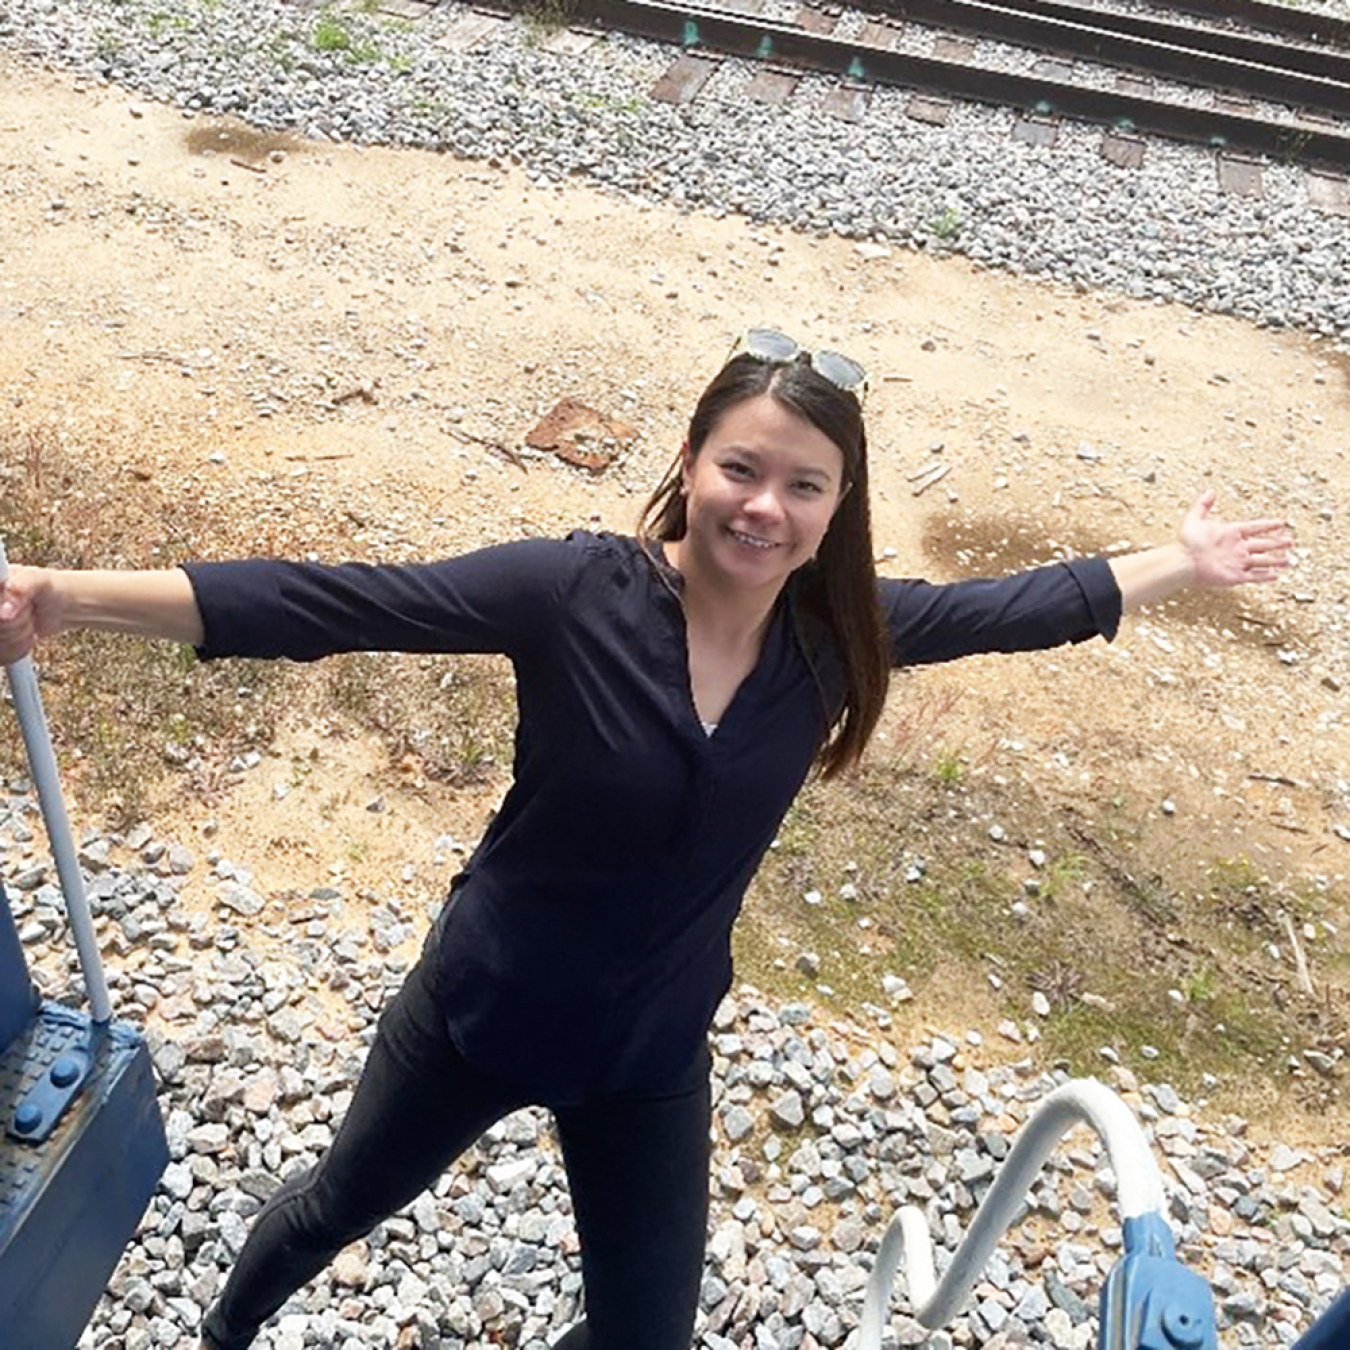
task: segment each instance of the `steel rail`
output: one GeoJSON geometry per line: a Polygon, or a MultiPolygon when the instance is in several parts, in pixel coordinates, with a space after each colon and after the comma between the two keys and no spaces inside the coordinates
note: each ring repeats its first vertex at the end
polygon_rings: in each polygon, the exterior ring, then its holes
{"type": "MultiPolygon", "coordinates": [[[[1227,57],[1257,65],[1264,65],[1308,75],[1320,76],[1350,84],[1350,48],[1339,50],[1323,46],[1295,45],[1274,38],[1215,27],[1202,27],[1144,15],[1103,9],[1070,0],[988,0],[993,7],[1008,12],[1054,20],[1227,57]]],[[[902,19],[909,17],[917,19],[916,0],[850,0],[857,8],[902,19]]],[[[944,22],[952,7],[951,0],[923,6],[936,16],[932,22],[944,22]]]]}
{"type": "MultiPolygon", "coordinates": [[[[1333,63],[1334,76],[1260,62],[1189,45],[1196,30],[1182,25],[1151,24],[1152,35],[1138,35],[1113,26],[1118,16],[1064,4],[1013,5],[997,0],[863,0],[862,8],[905,21],[921,22],[983,38],[995,38],[1047,52],[1095,61],[1237,95],[1300,106],[1333,117],[1344,117],[1350,108],[1350,59],[1333,63]]],[[[1266,43],[1262,49],[1279,60],[1296,49],[1266,43]]]]}
{"type": "MultiPolygon", "coordinates": [[[[1277,123],[1234,112],[1205,110],[1120,91],[1104,91],[1039,76],[1013,74],[930,57],[919,57],[817,34],[784,24],[666,0],[573,0],[571,20],[605,26],[653,40],[751,59],[777,60],[836,76],[1017,109],[1040,115],[1060,115],[1116,129],[1203,144],[1220,149],[1340,169],[1350,169],[1350,133],[1318,125],[1277,123]]],[[[498,0],[508,12],[526,12],[529,0],[498,0]]]]}
{"type": "Polygon", "coordinates": [[[1350,20],[1316,10],[1306,10],[1268,0],[1156,0],[1165,7],[1206,19],[1238,21],[1263,31],[1310,41],[1332,43],[1350,49],[1350,20]]]}

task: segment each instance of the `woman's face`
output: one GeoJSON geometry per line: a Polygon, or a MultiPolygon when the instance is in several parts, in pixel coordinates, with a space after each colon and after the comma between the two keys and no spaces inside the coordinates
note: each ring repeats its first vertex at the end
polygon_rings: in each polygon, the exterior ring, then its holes
{"type": "Polygon", "coordinates": [[[696,457],[685,447],[683,477],[687,508],[687,533],[678,550],[680,570],[725,588],[778,591],[791,572],[815,556],[843,494],[843,455],[824,432],[765,393],[736,405],[718,420],[696,457]]]}

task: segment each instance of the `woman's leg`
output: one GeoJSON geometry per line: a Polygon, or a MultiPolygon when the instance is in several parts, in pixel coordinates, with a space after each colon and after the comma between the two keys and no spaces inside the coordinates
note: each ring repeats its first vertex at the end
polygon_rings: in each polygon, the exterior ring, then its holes
{"type": "Polygon", "coordinates": [[[706,1079],[694,1090],[663,1098],[612,1099],[556,1112],[581,1247],[587,1318],[558,1341],[555,1350],[690,1350],[707,1237],[710,1100],[706,1079]]]}
{"type": "Polygon", "coordinates": [[[522,1104],[516,1095],[463,1061],[446,1033],[428,985],[430,960],[425,956],[381,1017],[378,1031],[349,1109],[335,1139],[313,1171],[285,1182],[262,1208],[219,1299],[203,1323],[203,1342],[213,1350],[245,1350],[267,1318],[351,1241],[412,1200],[493,1122],[522,1104]]]}

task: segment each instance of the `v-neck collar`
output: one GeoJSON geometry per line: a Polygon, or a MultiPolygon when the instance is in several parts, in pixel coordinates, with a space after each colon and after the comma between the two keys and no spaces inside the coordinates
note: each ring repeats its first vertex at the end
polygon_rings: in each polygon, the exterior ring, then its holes
{"type": "Polygon", "coordinates": [[[780,591],[771,610],[754,663],[736,688],[709,735],[693,696],[687,616],[682,601],[684,578],[666,559],[660,540],[655,542],[650,554],[660,581],[666,585],[674,602],[672,609],[674,644],[672,667],[673,692],[677,703],[677,721],[683,732],[706,752],[716,751],[727,743],[729,723],[733,733],[743,717],[742,705],[754,696],[754,689],[764,681],[766,668],[776,657],[787,607],[790,603],[787,584],[780,591]]]}

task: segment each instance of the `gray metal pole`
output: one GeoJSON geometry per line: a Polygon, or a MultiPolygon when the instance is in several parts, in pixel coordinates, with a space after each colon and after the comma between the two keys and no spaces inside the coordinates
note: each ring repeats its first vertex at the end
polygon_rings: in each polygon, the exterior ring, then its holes
{"type": "MultiPolygon", "coordinates": [[[[32,659],[28,656],[5,668],[60,882],[95,1023],[106,1023],[112,1019],[111,1002],[68,817],[59,782],[59,774],[32,659]]],[[[0,587],[8,579],[8,564],[3,544],[0,540],[0,587]]]]}

